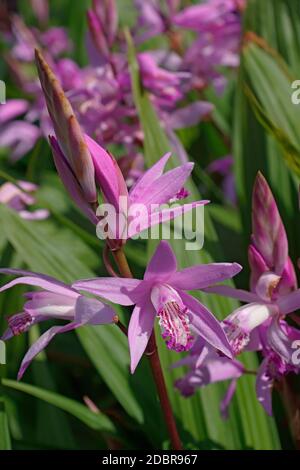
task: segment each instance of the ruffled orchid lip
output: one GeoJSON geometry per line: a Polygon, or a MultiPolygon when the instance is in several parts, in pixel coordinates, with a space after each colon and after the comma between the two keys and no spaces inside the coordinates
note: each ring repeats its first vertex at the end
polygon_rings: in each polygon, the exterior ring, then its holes
{"type": "Polygon", "coordinates": [[[190,321],[188,309],[183,303],[177,292],[171,287],[167,285],[155,285],[151,291],[151,301],[156,311],[163,338],[166,342],[167,347],[178,352],[187,351],[193,346],[194,338],[190,331],[190,321]]]}
{"type": "Polygon", "coordinates": [[[28,330],[28,329],[32,324],[34,321],[34,317],[28,312],[21,312],[23,313],[16,314],[7,318],[8,325],[12,332],[14,336],[17,336],[28,330]]]}

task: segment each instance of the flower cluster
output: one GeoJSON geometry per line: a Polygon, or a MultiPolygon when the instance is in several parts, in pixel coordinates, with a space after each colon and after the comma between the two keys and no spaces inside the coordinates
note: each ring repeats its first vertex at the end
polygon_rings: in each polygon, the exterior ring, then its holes
{"type": "MultiPolygon", "coordinates": [[[[284,226],[271,191],[263,175],[258,173],[253,190],[252,225],[253,231],[248,253],[251,272],[250,285],[250,292],[228,286],[216,286],[210,287],[205,291],[241,300],[245,305],[237,309],[224,319],[222,325],[230,343],[232,351],[235,357],[245,351],[258,351],[262,354],[263,360],[257,373],[256,384],[257,398],[268,414],[272,414],[272,390],[276,382],[281,380],[287,373],[300,373],[300,365],[294,361],[295,345],[300,344],[300,330],[286,321],[288,316],[300,309],[300,289],[298,289],[295,271],[288,253],[288,242],[284,226]]],[[[229,397],[232,398],[237,378],[247,372],[241,363],[233,362],[223,358],[227,365],[227,369],[221,368],[219,373],[213,365],[215,359],[219,359],[209,345],[202,343],[200,349],[191,352],[191,356],[187,362],[190,366],[190,370],[186,376],[177,382],[177,386],[185,396],[194,392],[197,387],[213,382],[226,379],[232,379],[232,384],[229,389],[229,397]],[[210,367],[215,369],[210,374],[210,367]]],[[[225,400],[226,406],[221,405],[224,412],[230,401],[227,396],[225,400]]]]}
{"type": "MultiPolygon", "coordinates": [[[[30,348],[23,359],[18,376],[19,380],[33,359],[56,335],[87,325],[118,324],[128,338],[132,374],[150,345],[156,320],[167,348],[178,353],[187,352],[173,367],[188,366],[188,372],[174,384],[183,396],[190,396],[200,387],[219,381],[230,380],[228,390],[221,404],[221,412],[226,415],[239,378],[245,374],[256,374],[257,398],[268,414],[272,414],[272,390],[287,374],[300,372],[300,366],[294,360],[294,343],[300,344],[300,331],[293,322],[294,314],[300,307],[300,296],[295,271],[288,252],[288,240],[274,197],[264,177],[259,172],[253,188],[252,235],[248,251],[251,274],[249,291],[218,284],[234,277],[243,268],[237,263],[211,263],[179,269],[171,245],[164,240],[159,243],[141,279],[134,278],[125,262],[125,275],[117,261],[124,255],[122,248],[128,239],[155,225],[161,224],[209,203],[205,200],[187,202],[170,209],[160,206],[190,197],[185,185],[195,165],[187,160],[175,133],[177,129],[194,125],[211,114],[213,106],[203,99],[205,87],[212,85],[219,94],[223,91],[226,83],[225,69],[235,68],[239,62],[240,16],[245,4],[244,0],[211,0],[182,9],[179,0],[147,1],[135,0],[138,18],[132,34],[137,47],[149,44],[155,35],[165,34],[169,45],[164,49],[141,49],[137,56],[141,85],[148,93],[163,127],[182,160],[178,167],[165,171],[171,153],[164,155],[150,168],[145,171],[142,153],[144,138],[134,101],[124,35],[118,26],[118,12],[114,0],[93,0],[91,8],[87,13],[89,66],[81,68],[69,58],[63,56],[73,48],[66,33],[62,28],[30,29],[15,15],[11,21],[12,30],[6,36],[12,46],[6,60],[22,88],[32,99],[10,99],[0,110],[0,138],[3,145],[11,148],[11,160],[18,160],[31,149],[42,135],[48,136],[56,169],[69,195],[93,225],[101,226],[108,234],[106,248],[115,258],[121,277],[111,269],[112,277],[77,280],[70,286],[46,275],[13,269],[0,269],[1,274],[18,276],[0,288],[0,293],[20,283],[41,289],[26,293],[23,311],[8,317],[8,327],[0,339],[7,340],[29,330],[32,325],[49,320],[64,322],[47,329],[30,348]],[[242,301],[242,305],[221,321],[202,303],[187,291],[197,291],[225,296],[242,301]],[[131,218],[132,228],[124,239],[123,225],[113,226],[98,211],[99,200],[113,207],[120,220],[131,218]],[[249,371],[237,357],[246,351],[256,351],[263,357],[258,371],[249,371]],[[104,302],[133,307],[127,328],[122,325],[113,307],[104,302]],[[136,204],[144,205],[145,212],[139,222],[124,210],[136,204]],[[117,160],[106,148],[113,143],[126,154],[117,160]],[[27,72],[35,59],[38,75],[27,72]],[[193,33],[185,36],[185,29],[193,33]]],[[[42,219],[49,216],[46,210],[29,211],[27,207],[35,204],[36,185],[19,180],[16,185],[7,183],[0,187],[0,202],[15,210],[25,219],[42,219]]],[[[209,164],[208,173],[219,172],[224,178],[224,191],[228,199],[234,203],[231,155],[209,164]]],[[[36,14],[41,24],[47,23],[46,1],[41,9],[34,1],[36,14]]]]}
{"type": "MultiPolygon", "coordinates": [[[[9,50],[6,55],[6,60],[17,83],[30,99],[9,100],[1,109],[0,122],[0,136],[2,145],[11,148],[10,160],[16,161],[33,148],[38,138],[51,133],[52,124],[46,111],[44,97],[33,68],[34,48],[41,49],[69,99],[82,129],[102,146],[117,145],[121,150],[120,165],[129,188],[143,172],[144,166],[142,155],[143,134],[134,103],[127,58],[126,43],[123,32],[119,29],[118,12],[115,0],[93,0],[91,8],[87,13],[88,33],[86,38],[89,64],[81,68],[70,58],[65,56],[72,50],[72,44],[63,28],[54,27],[41,31],[36,28],[28,28],[17,14],[11,19],[11,32],[6,34],[9,50]]],[[[204,5],[180,9],[180,1],[158,2],[154,0],[143,2],[136,0],[135,5],[138,13],[137,23],[132,32],[137,47],[145,46],[150,38],[164,32],[169,39],[168,44],[159,49],[148,49],[137,54],[142,86],[146,89],[164,127],[182,162],[188,161],[176,135],[176,129],[193,126],[210,116],[214,106],[205,100],[203,92],[206,87],[212,86],[220,93],[226,85],[225,69],[237,67],[239,58],[240,30],[242,2],[235,0],[208,0],[204,5]],[[195,34],[189,39],[184,36],[189,28],[195,34]],[[195,102],[189,98],[192,94],[199,97],[195,102]]],[[[36,15],[44,26],[47,19],[47,8],[39,9],[34,7],[36,15]]]]}

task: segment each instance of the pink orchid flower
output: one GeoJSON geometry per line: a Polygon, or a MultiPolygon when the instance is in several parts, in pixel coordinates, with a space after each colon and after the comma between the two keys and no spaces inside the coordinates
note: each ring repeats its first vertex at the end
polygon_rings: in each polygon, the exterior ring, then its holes
{"type": "Polygon", "coordinates": [[[87,324],[96,325],[113,323],[117,321],[117,316],[112,308],[95,299],[85,297],[81,295],[69,286],[49,276],[15,269],[0,269],[0,273],[16,275],[21,276],[0,287],[0,293],[18,284],[23,284],[40,287],[43,291],[26,293],[25,296],[27,300],[24,305],[23,311],[9,317],[8,322],[9,327],[0,339],[7,340],[28,330],[33,325],[51,319],[69,321],[65,324],[60,326],[53,326],[40,336],[40,338],[30,347],[23,360],[18,375],[19,381],[29,365],[36,355],[43,350],[56,335],[73,330],[87,324]]]}
{"type": "Polygon", "coordinates": [[[122,278],[102,278],[85,280],[74,283],[73,288],[89,292],[121,305],[135,305],[129,324],[128,336],[131,359],[131,372],[134,372],[146,348],[154,326],[155,317],[158,317],[160,327],[168,348],[178,352],[190,349],[194,341],[193,332],[204,338],[207,342],[227,356],[232,357],[232,352],[226,336],[218,321],[206,307],[193,297],[185,293],[186,290],[203,289],[207,286],[232,277],[241,270],[241,266],[235,263],[219,263],[195,266],[178,271],[175,256],[169,244],[165,241],[161,241],[147,267],[143,280],[122,278]]]}
{"type": "Polygon", "coordinates": [[[288,254],[288,243],[285,230],[272,193],[264,177],[259,173],[256,179],[253,192],[253,233],[249,250],[249,258],[251,270],[251,292],[226,286],[214,286],[204,290],[207,292],[214,293],[238,299],[247,304],[237,309],[224,320],[227,330],[227,335],[235,355],[248,348],[251,335],[256,334],[258,338],[257,349],[262,351],[265,358],[260,367],[257,379],[257,392],[258,398],[268,414],[272,413],[271,398],[271,393],[274,381],[292,371],[299,372],[299,368],[295,368],[292,362],[293,351],[292,342],[300,340],[300,330],[288,326],[284,320],[285,316],[294,312],[300,308],[300,289],[296,289],[297,283],[294,269],[288,254]]]}
{"type": "Polygon", "coordinates": [[[268,326],[267,332],[268,340],[272,345],[273,350],[288,360],[290,353],[285,343],[285,336],[280,327],[280,322],[282,318],[300,308],[300,289],[296,290],[296,279],[295,272],[288,254],[288,243],[284,227],[271,191],[264,177],[259,173],[256,179],[253,192],[253,233],[250,248],[251,285],[253,292],[237,289],[227,286],[221,286],[209,287],[206,291],[238,299],[247,304],[239,308],[226,318],[226,323],[230,331],[231,336],[235,338],[236,353],[241,352],[248,342],[252,331],[266,322],[268,326]]]}
{"type": "Polygon", "coordinates": [[[221,355],[205,341],[201,338],[198,338],[195,343],[188,356],[173,364],[172,368],[187,366],[190,368],[183,378],[178,379],[174,384],[184,397],[188,397],[194,394],[197,388],[201,388],[210,384],[226,380],[231,380],[226,393],[220,404],[220,410],[223,418],[228,418],[228,408],[236,390],[237,381],[245,372],[245,368],[243,364],[235,359],[228,358],[221,355]]]}
{"type": "Polygon", "coordinates": [[[28,211],[27,207],[36,203],[35,199],[33,195],[38,188],[35,184],[25,181],[18,181],[19,187],[9,182],[3,184],[0,188],[0,203],[4,204],[14,210],[18,212],[20,216],[24,219],[31,220],[41,220],[45,219],[49,217],[49,211],[45,209],[39,209],[32,211],[28,211]]]}
{"type": "Polygon", "coordinates": [[[171,154],[167,154],[163,157],[138,180],[128,193],[126,182],[116,161],[112,155],[107,152],[90,137],[82,133],[71,106],[60,85],[41,53],[37,51],[36,56],[39,73],[49,112],[57,138],[50,136],[50,142],[56,167],[64,184],[72,198],[94,224],[100,222],[95,213],[95,206],[97,198],[97,186],[101,190],[105,203],[111,204],[118,215],[130,210],[134,204],[143,204],[146,210],[138,219],[138,224],[131,223],[124,236],[123,230],[125,224],[127,229],[127,212],[121,226],[111,228],[113,224],[108,224],[110,240],[118,240],[118,244],[123,244],[127,239],[154,225],[167,221],[208,202],[209,201],[198,201],[174,208],[167,208],[160,210],[156,207],[184,197],[188,194],[182,189],[193,168],[193,163],[188,162],[164,174],[162,173],[171,154]],[[154,211],[152,205],[156,206],[154,211]]]}

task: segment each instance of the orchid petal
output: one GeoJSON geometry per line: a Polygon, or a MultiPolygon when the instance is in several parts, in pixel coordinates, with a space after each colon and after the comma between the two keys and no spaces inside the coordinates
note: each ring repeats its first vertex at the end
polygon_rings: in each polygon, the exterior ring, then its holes
{"type": "Polygon", "coordinates": [[[144,276],[144,280],[149,280],[153,279],[160,280],[168,279],[177,269],[177,263],[176,258],[172,249],[169,243],[165,241],[161,241],[157,247],[146,269],[144,276]]]}
{"type": "Polygon", "coordinates": [[[272,321],[270,326],[267,331],[268,345],[288,364],[293,364],[292,360],[293,354],[295,351],[292,346],[294,341],[300,339],[300,331],[296,329],[289,327],[290,332],[287,325],[286,332],[282,327],[285,325],[282,325],[280,319],[276,316],[272,321]]]}
{"type": "Polygon", "coordinates": [[[36,286],[51,292],[76,298],[80,295],[72,289],[72,288],[56,279],[46,275],[32,272],[15,269],[0,269],[0,273],[7,274],[17,275],[22,276],[11,281],[0,288],[0,293],[18,284],[24,284],[36,286]]]}
{"type": "Polygon", "coordinates": [[[281,275],[288,256],[288,243],[286,233],[275,200],[266,180],[259,171],[255,181],[253,192],[252,209],[253,207],[252,216],[253,240],[256,248],[263,257],[270,271],[274,271],[276,274],[281,275]]]}
{"type": "Polygon", "coordinates": [[[202,289],[207,287],[215,283],[231,278],[241,271],[242,267],[236,263],[212,263],[210,264],[206,264],[189,267],[175,273],[171,278],[169,282],[175,289],[189,290],[202,289]]]}
{"type": "Polygon", "coordinates": [[[71,197],[76,204],[89,219],[95,225],[99,222],[95,214],[90,205],[87,203],[81,188],[71,169],[62,152],[57,141],[54,136],[50,136],[49,139],[52,150],[55,165],[58,173],[65,187],[69,193],[71,197]]]}
{"type": "Polygon", "coordinates": [[[233,379],[230,383],[227,390],[225,395],[222,400],[220,404],[220,409],[223,419],[227,419],[228,417],[228,409],[231,402],[236,391],[237,383],[237,379],[233,379]]]}
{"type": "Polygon", "coordinates": [[[297,289],[297,290],[290,293],[284,296],[278,298],[278,299],[276,303],[278,307],[281,314],[288,314],[294,312],[299,309],[300,309],[300,289],[297,289]]]}
{"type": "Polygon", "coordinates": [[[259,368],[257,373],[256,386],[256,390],[257,398],[265,410],[268,415],[272,416],[272,397],[273,381],[267,373],[268,359],[264,359],[259,368]]]}
{"type": "Polygon", "coordinates": [[[57,334],[65,333],[70,331],[82,325],[75,322],[73,322],[62,326],[55,326],[46,331],[43,335],[41,335],[37,341],[31,346],[24,357],[19,370],[18,375],[18,380],[21,380],[26,370],[32,361],[42,350],[46,348],[49,343],[54,337],[57,334]]]}
{"type": "Polygon", "coordinates": [[[77,323],[84,324],[99,325],[115,323],[117,321],[117,317],[115,311],[109,306],[103,303],[96,299],[80,296],[77,300],[75,310],[75,322],[77,323]]]}
{"type": "Polygon", "coordinates": [[[153,166],[147,170],[137,182],[130,192],[130,201],[136,203],[143,202],[143,196],[151,184],[152,184],[162,175],[167,162],[172,154],[170,152],[166,154],[159,160],[153,166]]]}
{"type": "Polygon", "coordinates": [[[193,297],[181,291],[179,291],[180,296],[185,306],[190,310],[191,318],[191,323],[196,332],[207,341],[207,342],[230,358],[232,357],[232,351],[229,342],[223,329],[220,323],[208,309],[193,297]]]}
{"type": "Polygon", "coordinates": [[[71,286],[75,289],[84,291],[88,292],[106,299],[114,303],[127,306],[135,304],[137,299],[134,295],[136,288],[140,285],[142,281],[136,279],[118,278],[96,278],[92,279],[81,280],[76,282],[71,286]]]}
{"type": "Polygon", "coordinates": [[[153,329],[154,321],[156,314],[155,310],[149,298],[147,301],[142,306],[136,305],[131,316],[128,331],[128,339],[130,352],[131,362],[130,369],[133,374],[146,348],[153,329]]]}
{"type": "Polygon", "coordinates": [[[192,210],[201,206],[210,203],[206,200],[198,201],[174,207],[169,207],[171,208],[159,210],[155,212],[149,212],[138,217],[138,224],[135,219],[129,223],[128,232],[128,238],[131,238],[136,235],[150,227],[172,220],[192,210]]]}
{"type": "Polygon", "coordinates": [[[241,289],[237,289],[233,287],[225,285],[218,285],[216,286],[208,287],[202,290],[207,293],[213,293],[227,297],[237,299],[243,302],[258,302],[260,301],[259,297],[255,294],[241,289]]]}
{"type": "Polygon", "coordinates": [[[168,203],[180,190],[190,175],[195,164],[188,162],[174,169],[169,171],[158,178],[152,184],[147,187],[145,192],[140,195],[140,200],[144,205],[148,207],[152,204],[161,204],[168,203]]]}

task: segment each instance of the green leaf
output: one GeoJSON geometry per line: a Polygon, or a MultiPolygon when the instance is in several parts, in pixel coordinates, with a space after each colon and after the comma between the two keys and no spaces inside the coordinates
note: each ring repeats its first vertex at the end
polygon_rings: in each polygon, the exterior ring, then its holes
{"type": "Polygon", "coordinates": [[[278,142],[281,146],[287,162],[296,173],[299,178],[300,175],[300,138],[298,130],[298,124],[300,117],[300,107],[292,103],[291,95],[293,91],[291,85],[293,78],[288,76],[279,59],[273,54],[250,42],[245,47],[243,53],[243,63],[246,75],[245,86],[247,95],[259,121],[263,124],[265,128],[278,142]]]}
{"type": "Polygon", "coordinates": [[[101,432],[115,433],[115,426],[108,417],[99,411],[99,413],[94,413],[82,404],[54,392],[21,382],[13,381],[15,380],[2,379],[2,385],[28,394],[56,407],[74,416],[92,429],[101,432]]]}
{"type": "Polygon", "coordinates": [[[5,408],[5,404],[4,400],[0,397],[0,450],[10,450],[11,448],[10,434],[9,433],[7,416],[5,408]]]}

